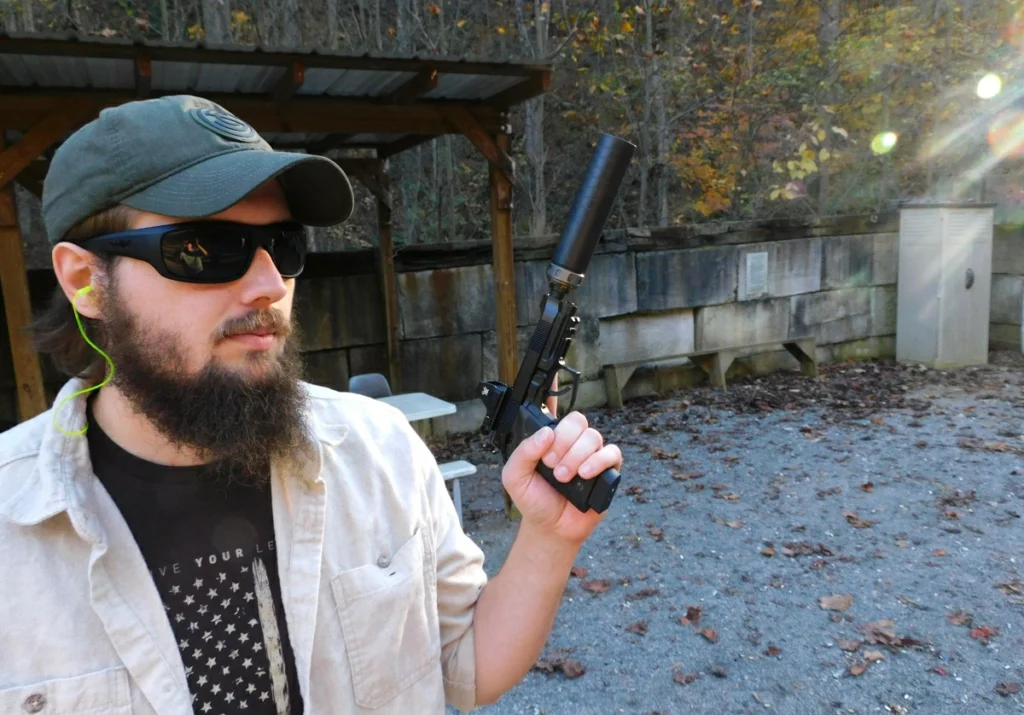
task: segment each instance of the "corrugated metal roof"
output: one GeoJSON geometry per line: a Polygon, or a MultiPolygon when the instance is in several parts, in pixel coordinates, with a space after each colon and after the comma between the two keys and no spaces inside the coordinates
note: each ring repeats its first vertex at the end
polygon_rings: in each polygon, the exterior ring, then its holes
{"type": "MultiPolygon", "coordinates": [[[[19,94],[64,90],[80,92],[97,91],[118,92],[133,96],[137,91],[137,62],[141,56],[148,59],[151,74],[148,90],[154,94],[189,93],[269,100],[282,79],[291,72],[293,62],[303,66],[303,81],[295,93],[296,98],[338,98],[376,102],[388,99],[392,93],[433,69],[437,72],[436,87],[424,87],[421,95],[403,101],[423,105],[441,102],[484,104],[497,97],[498,106],[506,106],[543,91],[551,69],[547,66],[476,58],[339,52],[275,47],[217,46],[201,42],[182,43],[58,34],[0,33],[0,93],[19,94]],[[501,95],[514,88],[515,96],[501,95]]],[[[403,140],[408,134],[362,134],[345,138],[331,137],[334,146],[344,143],[360,146],[377,144],[386,151],[385,144],[403,140]]],[[[272,143],[300,148],[325,139],[327,134],[275,133],[272,143]]]]}

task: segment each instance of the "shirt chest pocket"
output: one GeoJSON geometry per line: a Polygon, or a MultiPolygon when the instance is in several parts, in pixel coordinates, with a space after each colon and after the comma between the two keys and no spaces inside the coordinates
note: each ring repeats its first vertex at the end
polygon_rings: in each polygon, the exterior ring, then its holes
{"type": "Polygon", "coordinates": [[[0,690],[0,713],[16,715],[131,715],[131,699],[127,671],[121,666],[80,676],[48,680],[23,686],[0,690]]]}
{"type": "Polygon", "coordinates": [[[436,578],[433,561],[426,549],[422,531],[418,531],[392,554],[381,554],[375,562],[339,573],[331,582],[344,637],[356,701],[363,707],[372,708],[381,706],[434,669],[440,669],[440,639],[436,598],[436,578]]]}

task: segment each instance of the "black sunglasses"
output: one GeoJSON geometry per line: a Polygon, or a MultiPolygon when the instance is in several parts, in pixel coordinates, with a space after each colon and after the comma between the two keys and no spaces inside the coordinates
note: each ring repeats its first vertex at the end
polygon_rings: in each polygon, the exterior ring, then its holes
{"type": "Polygon", "coordinates": [[[242,278],[248,270],[258,248],[265,248],[283,278],[295,278],[302,272],[308,250],[307,233],[302,223],[287,221],[264,225],[254,225],[226,221],[206,220],[145,228],[98,236],[81,242],[82,246],[97,254],[135,258],[149,263],[164,277],[176,281],[206,284],[226,283],[242,278]]]}

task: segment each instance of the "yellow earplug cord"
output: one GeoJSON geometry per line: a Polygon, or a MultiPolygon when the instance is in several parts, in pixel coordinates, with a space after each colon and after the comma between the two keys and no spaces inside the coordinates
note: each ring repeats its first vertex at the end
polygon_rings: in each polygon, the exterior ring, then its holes
{"type": "Polygon", "coordinates": [[[57,415],[61,406],[66,402],[78,396],[101,388],[110,382],[114,373],[114,364],[110,357],[90,340],[84,329],[76,304],[78,298],[92,291],[92,286],[90,285],[77,290],[72,305],[78,327],[85,341],[105,359],[109,366],[109,371],[104,381],[94,386],[74,392],[63,399],[53,410],[53,422],[56,429],[67,436],[76,436],[83,435],[87,431],[88,425],[75,432],[69,432],[63,429],[57,422],[57,415]]]}

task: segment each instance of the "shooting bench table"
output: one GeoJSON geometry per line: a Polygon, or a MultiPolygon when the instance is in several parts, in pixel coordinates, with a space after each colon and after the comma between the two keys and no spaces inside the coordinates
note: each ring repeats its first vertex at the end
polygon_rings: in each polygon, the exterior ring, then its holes
{"type": "MultiPolygon", "coordinates": [[[[440,416],[454,414],[457,410],[456,405],[423,392],[413,392],[377,398],[398,408],[410,422],[429,419],[440,416]]],[[[477,467],[464,459],[438,464],[445,482],[452,482],[452,497],[461,525],[462,521],[461,487],[460,478],[477,473],[477,467]]]]}
{"type": "Polygon", "coordinates": [[[818,377],[815,338],[806,337],[737,345],[702,351],[692,351],[643,359],[632,362],[617,362],[602,365],[609,407],[622,407],[622,390],[638,366],[665,361],[687,358],[702,369],[709,375],[711,384],[724,389],[726,382],[725,375],[732,363],[742,352],[751,351],[755,353],[766,348],[782,346],[799,361],[801,372],[810,377],[818,377]]]}

